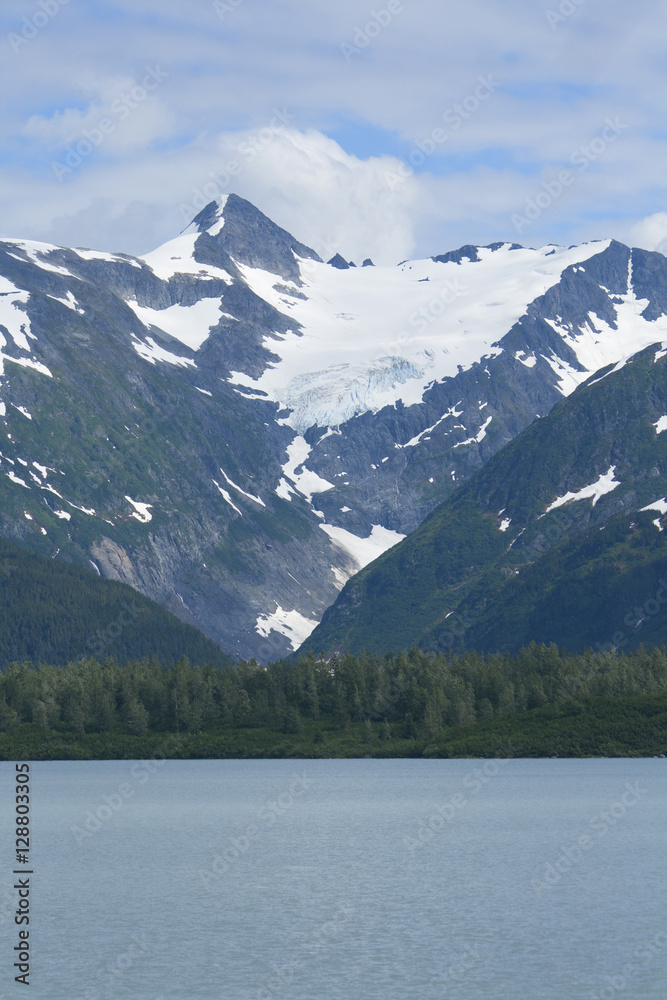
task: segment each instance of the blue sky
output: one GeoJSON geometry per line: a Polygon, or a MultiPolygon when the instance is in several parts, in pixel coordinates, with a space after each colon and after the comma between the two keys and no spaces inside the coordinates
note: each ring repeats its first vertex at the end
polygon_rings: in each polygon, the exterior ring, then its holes
{"type": "Polygon", "coordinates": [[[209,198],[236,190],[323,255],[333,248],[354,259],[369,256],[383,263],[442,252],[462,244],[509,240],[536,245],[613,237],[652,249],[667,250],[667,137],[665,129],[667,7],[659,0],[511,0],[379,0],[375,4],[346,0],[4,0],[0,14],[1,82],[5,96],[0,161],[1,234],[10,236],[141,253],[174,236],[209,198]]]}

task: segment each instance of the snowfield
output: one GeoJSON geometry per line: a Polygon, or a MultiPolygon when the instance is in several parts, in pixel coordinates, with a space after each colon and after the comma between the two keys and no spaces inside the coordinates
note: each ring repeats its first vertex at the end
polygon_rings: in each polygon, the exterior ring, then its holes
{"type": "Polygon", "coordinates": [[[304,287],[292,285],[293,297],[285,289],[290,287],[277,274],[238,265],[247,283],[256,294],[295,321],[295,330],[284,338],[267,340],[265,345],[281,359],[258,379],[234,372],[237,385],[260,390],[292,412],[285,422],[301,434],[316,424],[335,427],[362,411],[377,411],[400,400],[406,405],[421,402],[427,386],[502,351],[495,345],[525,313],[530,303],[558,282],[564,269],[603,251],[611,241],[572,248],[510,249],[510,245],[477,251],[481,260],[440,263],[429,259],[405,262],[397,267],[351,268],[347,271],[312,261],[303,262],[304,287]]]}

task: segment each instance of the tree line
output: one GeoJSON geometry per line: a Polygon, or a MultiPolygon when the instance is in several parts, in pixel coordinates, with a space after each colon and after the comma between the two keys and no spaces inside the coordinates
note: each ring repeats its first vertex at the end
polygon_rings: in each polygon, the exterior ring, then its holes
{"type": "Polygon", "coordinates": [[[652,694],[667,691],[667,652],[664,647],[642,648],[628,654],[585,652],[573,655],[554,646],[531,644],[516,655],[467,653],[462,655],[415,650],[382,656],[342,654],[329,657],[309,655],[292,662],[279,661],[264,667],[253,660],[232,666],[192,665],[184,656],[171,667],[153,656],[120,664],[114,659],[84,658],[63,667],[13,662],[0,675],[0,731],[10,733],[26,723],[36,730],[82,736],[87,733],[125,733],[139,737],[151,732],[199,733],[223,729],[261,728],[297,734],[308,719],[343,731],[352,723],[378,724],[380,738],[437,739],[448,729],[549,705],[565,704],[602,696],[621,697],[652,694]]]}

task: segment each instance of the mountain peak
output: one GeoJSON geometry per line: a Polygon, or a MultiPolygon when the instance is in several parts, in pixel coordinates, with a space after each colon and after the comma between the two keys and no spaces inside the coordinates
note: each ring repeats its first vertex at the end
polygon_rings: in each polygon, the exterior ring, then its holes
{"type": "Polygon", "coordinates": [[[197,259],[205,263],[218,264],[221,253],[229,255],[238,263],[279,275],[285,279],[301,283],[297,257],[320,261],[318,254],[298,241],[289,233],[278,226],[251,203],[233,193],[208,203],[198,214],[185,233],[201,233],[196,245],[197,259]]]}
{"type": "Polygon", "coordinates": [[[194,218],[190,224],[184,231],[184,235],[192,234],[196,232],[201,234],[205,232],[212,236],[218,235],[224,226],[225,218],[225,209],[230,196],[225,195],[208,203],[194,218]]]}

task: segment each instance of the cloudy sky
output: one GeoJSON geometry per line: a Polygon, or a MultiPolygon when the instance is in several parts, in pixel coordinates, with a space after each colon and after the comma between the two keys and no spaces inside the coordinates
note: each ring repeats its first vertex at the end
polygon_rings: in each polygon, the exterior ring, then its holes
{"type": "Polygon", "coordinates": [[[326,258],[339,249],[349,260],[370,256],[383,263],[444,252],[463,244],[510,240],[533,246],[610,237],[667,253],[666,4],[656,0],[412,0],[104,0],[3,0],[0,21],[3,104],[0,235],[136,253],[146,252],[178,233],[210,198],[235,190],[326,258]]]}

